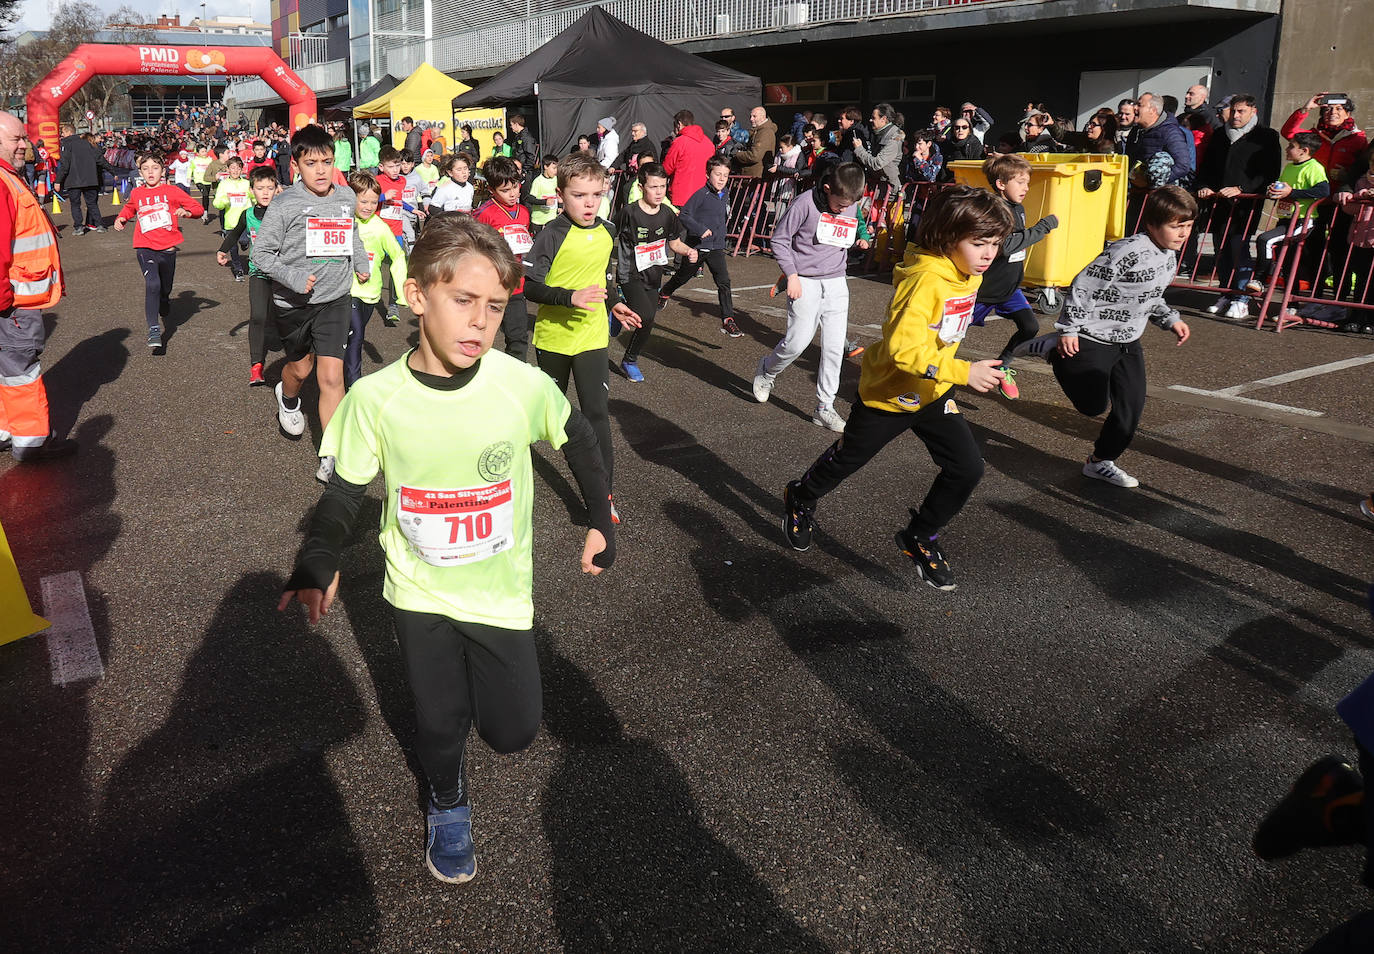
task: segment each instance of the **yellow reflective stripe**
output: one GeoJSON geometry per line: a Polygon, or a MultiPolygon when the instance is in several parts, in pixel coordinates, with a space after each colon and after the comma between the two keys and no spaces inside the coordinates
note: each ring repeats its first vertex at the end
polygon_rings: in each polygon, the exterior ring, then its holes
{"type": "Polygon", "coordinates": [[[54,244],[53,238],[47,231],[36,235],[17,237],[12,243],[12,252],[17,253],[34,251],[48,247],[54,244]]]}

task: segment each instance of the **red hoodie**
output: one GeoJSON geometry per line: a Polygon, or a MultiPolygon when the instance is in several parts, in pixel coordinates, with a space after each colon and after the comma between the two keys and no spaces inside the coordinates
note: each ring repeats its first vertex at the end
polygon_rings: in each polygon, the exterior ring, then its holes
{"type": "Polygon", "coordinates": [[[715,146],[698,125],[688,125],[671,143],[663,161],[663,167],[670,177],[669,200],[676,208],[682,208],[691,197],[706,184],[706,163],[715,152],[715,146]]]}

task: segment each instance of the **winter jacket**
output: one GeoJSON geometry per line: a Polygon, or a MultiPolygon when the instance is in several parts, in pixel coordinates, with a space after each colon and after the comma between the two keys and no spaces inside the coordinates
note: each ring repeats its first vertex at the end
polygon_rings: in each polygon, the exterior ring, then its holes
{"type": "Polygon", "coordinates": [[[347,174],[352,170],[353,160],[352,144],[348,140],[341,138],[334,141],[334,167],[347,174]]]}
{"type": "Polygon", "coordinates": [[[673,140],[665,155],[663,163],[665,171],[671,178],[669,198],[674,207],[682,208],[706,182],[706,162],[715,154],[715,146],[698,125],[689,125],[673,140]]]}
{"type": "Polygon", "coordinates": [[[106,172],[113,176],[114,170],[94,147],[82,137],[74,135],[61,140],[60,146],[61,154],[57,178],[58,187],[68,189],[98,188],[101,184],[101,172],[106,172]]]}
{"type": "Polygon", "coordinates": [[[1008,300],[1019,287],[1024,277],[1024,267],[1028,248],[1048,235],[1058,224],[1058,218],[1052,214],[1044,217],[1032,227],[1026,228],[1024,205],[1014,203],[1003,197],[1012,214],[1015,228],[1004,240],[993,263],[983,274],[977,300],[982,303],[999,304],[1008,300]]]}
{"type": "MultiPolygon", "coordinates": [[[[1307,110],[1297,109],[1281,127],[1281,135],[1286,141],[1299,131],[1316,132],[1322,136],[1323,144],[1313,156],[1326,168],[1334,189],[1346,183],[1346,174],[1369,145],[1365,133],[1357,126],[1350,130],[1342,129],[1331,135],[1318,128],[1305,130],[1301,128],[1307,116],[1307,110]]],[[[1353,169],[1355,177],[1365,170],[1353,169]]]]}
{"type": "Polygon", "coordinates": [[[728,191],[716,192],[704,184],[681,208],[679,218],[689,235],[689,244],[703,251],[725,249],[729,207],[728,191]],[[702,237],[705,231],[711,232],[709,236],[702,237]]]}
{"type": "Polygon", "coordinates": [[[771,167],[776,150],[777,140],[777,126],[770,119],[763,124],[754,129],[747,144],[735,153],[734,161],[740,174],[752,177],[761,177],[765,169],[771,167]]]}
{"type": "Polygon", "coordinates": [[[472,167],[475,170],[480,162],[480,144],[474,139],[467,139],[465,140],[460,140],[455,148],[456,153],[467,155],[470,158],[472,167]]]}
{"type": "Polygon", "coordinates": [[[866,147],[862,142],[854,148],[855,161],[871,172],[879,174],[886,183],[893,189],[899,188],[901,184],[899,166],[902,156],[902,148],[904,137],[901,129],[894,124],[891,123],[874,132],[872,144],[866,147]]]}
{"type": "Polygon", "coordinates": [[[1182,127],[1172,115],[1165,114],[1152,126],[1147,129],[1142,129],[1130,155],[1132,162],[1149,163],[1151,157],[1166,152],[1172,159],[1172,167],[1164,184],[1190,186],[1195,176],[1195,149],[1190,132],[1182,127]]]}
{"type": "Polygon", "coordinates": [[[380,139],[370,134],[361,140],[359,147],[359,169],[375,169],[379,164],[379,154],[381,146],[380,139]]]}
{"type": "Polygon", "coordinates": [[[619,151],[619,137],[614,128],[616,123],[615,117],[606,117],[598,121],[599,125],[608,131],[599,138],[596,154],[597,160],[604,168],[612,168],[615,158],[619,151]]]}
{"type": "Polygon", "coordinates": [[[418,126],[414,126],[406,135],[404,148],[411,151],[414,161],[419,162],[422,156],[423,150],[423,132],[418,126]]]}
{"type": "Polygon", "coordinates": [[[637,140],[631,140],[620,152],[614,160],[612,168],[623,170],[627,172],[637,172],[639,157],[647,153],[657,157],[659,151],[648,137],[644,136],[637,140]]]}
{"type": "Polygon", "coordinates": [[[1262,194],[1266,187],[1277,179],[1282,167],[1282,145],[1277,130],[1258,124],[1232,143],[1224,129],[1218,131],[1212,138],[1199,169],[1197,185],[1217,191],[1226,187],[1235,187],[1248,194],[1262,194]]]}

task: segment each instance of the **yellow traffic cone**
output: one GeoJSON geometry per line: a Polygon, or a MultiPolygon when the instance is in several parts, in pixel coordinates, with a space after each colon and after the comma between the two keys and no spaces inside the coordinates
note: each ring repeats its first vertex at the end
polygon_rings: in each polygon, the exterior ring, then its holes
{"type": "Polygon", "coordinates": [[[34,634],[48,628],[51,623],[33,613],[28,598],[21,581],[2,526],[0,526],[0,644],[11,642],[34,634]]]}
{"type": "Polygon", "coordinates": [[[121,205],[121,201],[117,186],[113,192],[113,197],[111,205],[112,208],[119,208],[121,205]]]}
{"type": "Polygon", "coordinates": [[[56,215],[61,214],[62,210],[56,191],[53,192],[52,210],[52,214],[56,215]]]}

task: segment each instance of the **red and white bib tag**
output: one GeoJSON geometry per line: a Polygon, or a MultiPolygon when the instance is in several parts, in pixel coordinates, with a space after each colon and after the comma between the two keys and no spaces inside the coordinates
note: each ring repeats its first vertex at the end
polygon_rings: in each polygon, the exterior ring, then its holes
{"type": "Polygon", "coordinates": [[[430,566],[445,567],[480,562],[514,546],[514,506],[511,480],[508,478],[486,486],[445,490],[434,490],[401,486],[398,490],[397,519],[402,532],[418,557],[430,566]]]}
{"type": "Polygon", "coordinates": [[[353,222],[352,218],[335,218],[311,217],[307,219],[306,251],[307,257],[350,257],[351,251],[353,222]]]}
{"type": "Polygon", "coordinates": [[[816,232],[816,241],[821,244],[833,247],[848,249],[856,242],[858,221],[857,217],[821,213],[816,232]]]}
{"type": "Polygon", "coordinates": [[[666,245],[667,239],[661,239],[655,242],[635,245],[634,249],[636,270],[641,272],[655,266],[662,266],[668,264],[668,257],[666,245]]]}
{"type": "Polygon", "coordinates": [[[947,344],[957,343],[963,339],[971,321],[976,300],[976,294],[970,294],[962,297],[946,299],[939,328],[939,339],[947,344]]]}
{"type": "Polygon", "coordinates": [[[530,232],[527,226],[521,223],[513,223],[506,225],[500,226],[499,230],[503,236],[513,254],[517,256],[522,256],[532,248],[533,240],[530,232]]]}
{"type": "Polygon", "coordinates": [[[160,228],[173,229],[173,220],[170,210],[165,206],[153,206],[139,209],[138,214],[139,225],[144,233],[160,228]]]}

